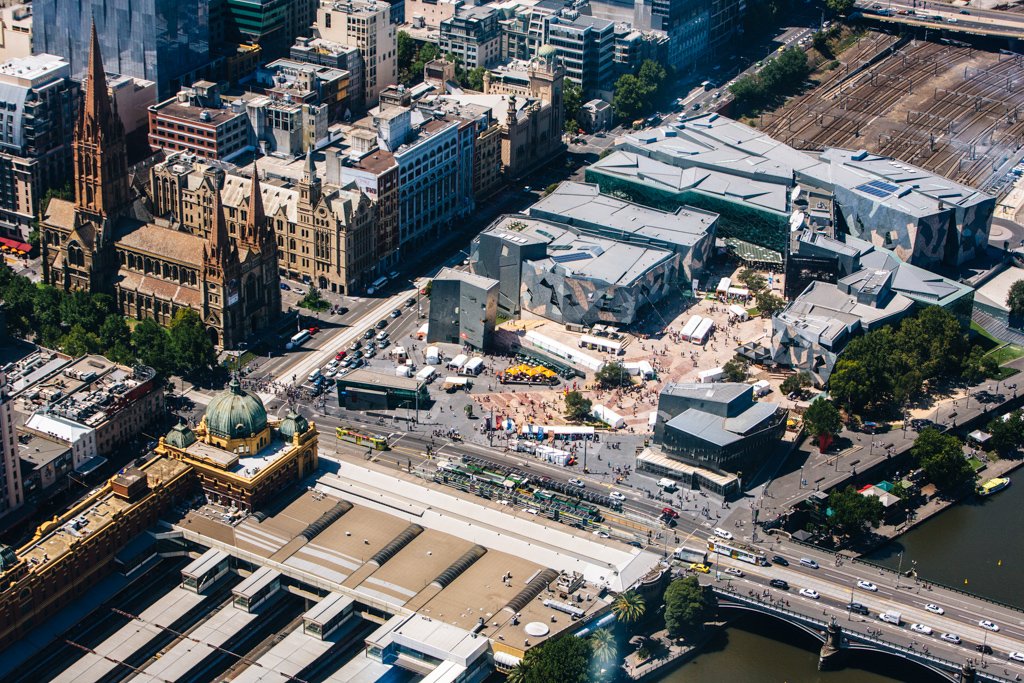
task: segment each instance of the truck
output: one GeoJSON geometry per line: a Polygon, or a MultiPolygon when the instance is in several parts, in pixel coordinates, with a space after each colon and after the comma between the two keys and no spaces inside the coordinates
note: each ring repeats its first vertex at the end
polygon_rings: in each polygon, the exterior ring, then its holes
{"type": "Polygon", "coordinates": [[[666,491],[672,491],[676,490],[678,486],[678,483],[675,479],[667,478],[662,478],[656,483],[659,487],[666,491]]]}
{"type": "Polygon", "coordinates": [[[431,346],[426,348],[425,357],[426,363],[430,365],[438,365],[440,358],[440,353],[438,347],[434,346],[431,346]]]}
{"type": "Polygon", "coordinates": [[[878,618],[883,621],[898,626],[902,624],[902,617],[901,613],[890,610],[879,613],[878,618]]]}

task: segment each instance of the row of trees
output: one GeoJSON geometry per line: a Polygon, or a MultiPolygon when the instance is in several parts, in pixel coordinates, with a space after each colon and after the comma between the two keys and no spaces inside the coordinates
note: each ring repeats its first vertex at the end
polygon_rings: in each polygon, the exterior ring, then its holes
{"type": "Polygon", "coordinates": [[[612,105],[616,116],[627,122],[643,117],[655,110],[658,104],[667,94],[670,84],[669,75],[664,66],[653,60],[645,60],[636,75],[626,74],[619,77],[615,84],[612,105]]]}
{"type": "Polygon", "coordinates": [[[988,426],[987,430],[991,437],[989,444],[992,449],[1001,456],[1007,456],[1015,452],[1024,445],[1024,413],[1019,409],[1002,417],[994,419],[988,426]]]}
{"type": "Polygon", "coordinates": [[[766,106],[773,106],[800,88],[810,71],[806,53],[801,48],[787,48],[776,57],[768,61],[758,73],[745,76],[735,81],[730,87],[730,91],[735,97],[736,105],[746,111],[751,111],[766,106]]]}
{"type": "Polygon", "coordinates": [[[829,380],[831,397],[850,413],[857,414],[867,410],[889,409],[910,401],[921,395],[927,383],[939,380],[964,380],[968,382],[978,382],[998,372],[998,364],[978,346],[972,346],[958,319],[952,313],[933,305],[912,317],[904,319],[899,327],[887,326],[858,337],[850,342],[837,362],[829,380]]]}
{"type": "MultiPolygon", "coordinates": [[[[433,43],[419,43],[404,31],[399,31],[397,35],[397,55],[398,79],[401,84],[408,86],[414,85],[423,81],[423,73],[426,63],[442,56],[440,49],[433,43]]],[[[472,69],[465,69],[460,59],[448,53],[447,58],[456,64],[456,79],[462,87],[476,91],[483,91],[483,76],[486,71],[485,67],[476,67],[472,69]]]]}
{"type": "Polygon", "coordinates": [[[95,352],[123,364],[141,363],[152,367],[163,375],[182,374],[193,378],[204,377],[216,364],[215,350],[198,315],[189,308],[179,309],[167,330],[152,320],[143,320],[130,328],[126,319],[116,309],[113,297],[106,294],[90,294],[80,291],[67,292],[45,284],[36,284],[5,266],[0,269],[0,297],[6,304],[8,330],[14,336],[29,339],[45,347],[57,349],[73,357],[95,352]]]}
{"type": "Polygon", "coordinates": [[[737,275],[737,279],[749,290],[754,299],[756,307],[762,316],[767,318],[782,310],[787,303],[772,291],[766,278],[759,273],[748,268],[743,270],[737,275]]]}

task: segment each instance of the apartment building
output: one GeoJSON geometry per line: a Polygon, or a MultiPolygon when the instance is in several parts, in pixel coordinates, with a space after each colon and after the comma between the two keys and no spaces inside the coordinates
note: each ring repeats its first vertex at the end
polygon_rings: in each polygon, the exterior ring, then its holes
{"type": "Polygon", "coordinates": [[[445,21],[452,18],[464,5],[463,0],[405,0],[405,13],[409,19],[409,23],[418,28],[426,27],[437,28],[445,21]]]}
{"type": "Polygon", "coordinates": [[[397,53],[396,30],[390,19],[390,7],[388,3],[374,0],[357,0],[331,1],[323,0],[317,10],[317,19],[314,29],[315,36],[337,44],[358,47],[363,59],[364,102],[367,107],[376,105],[381,91],[387,86],[397,82],[397,53]]]}
{"type": "Polygon", "coordinates": [[[168,153],[180,151],[190,152],[206,159],[229,159],[251,148],[249,117],[240,100],[227,105],[222,101],[218,85],[208,81],[198,81],[189,88],[184,88],[175,96],[149,108],[149,142],[152,147],[162,149],[168,153]]]}
{"type": "Polygon", "coordinates": [[[440,23],[439,47],[442,54],[455,56],[460,60],[464,68],[491,67],[501,58],[501,27],[498,20],[502,15],[498,9],[492,6],[469,6],[460,8],[455,14],[440,23]]]}
{"type": "Polygon", "coordinates": [[[5,62],[12,59],[26,57],[32,54],[32,5],[28,3],[18,3],[0,8],[0,62],[5,62]]]}
{"type": "Polygon", "coordinates": [[[0,64],[0,187],[0,239],[7,240],[7,246],[28,252],[27,244],[33,221],[41,211],[40,202],[48,190],[62,187],[69,181],[72,162],[72,144],[80,87],[70,76],[70,67],[67,61],[53,55],[41,54],[13,59],[0,64]]]}
{"type": "Polygon", "coordinates": [[[363,111],[365,107],[364,69],[362,55],[358,48],[339,44],[320,38],[299,37],[291,49],[290,58],[295,61],[329,67],[348,72],[349,76],[348,93],[349,108],[353,111],[363,111]]]}
{"type": "Polygon", "coordinates": [[[8,380],[10,365],[0,370],[0,486],[0,518],[23,505],[23,483],[16,442],[16,437],[12,414],[11,389],[8,380]]]}

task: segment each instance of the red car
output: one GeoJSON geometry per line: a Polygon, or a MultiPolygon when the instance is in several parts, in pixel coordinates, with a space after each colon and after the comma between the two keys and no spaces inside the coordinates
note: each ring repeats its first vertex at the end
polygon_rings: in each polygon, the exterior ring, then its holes
{"type": "Polygon", "coordinates": [[[346,354],[346,351],[342,350],[341,350],[337,352],[334,359],[339,361],[345,358],[346,354]]]}
{"type": "Polygon", "coordinates": [[[670,507],[665,507],[662,511],[662,515],[670,518],[675,519],[679,517],[679,513],[670,507]]]}
{"type": "Polygon", "coordinates": [[[320,328],[316,326],[312,326],[308,328],[308,330],[311,335],[315,334],[320,331],[320,328]]]}

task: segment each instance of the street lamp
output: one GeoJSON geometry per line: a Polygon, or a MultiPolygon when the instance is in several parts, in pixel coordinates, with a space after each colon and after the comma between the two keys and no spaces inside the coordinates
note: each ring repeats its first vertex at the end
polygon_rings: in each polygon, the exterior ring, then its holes
{"type": "Polygon", "coordinates": [[[904,551],[899,552],[899,562],[897,575],[896,580],[895,588],[898,589],[899,587],[899,581],[902,570],[902,566],[904,551]]]}

